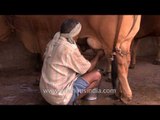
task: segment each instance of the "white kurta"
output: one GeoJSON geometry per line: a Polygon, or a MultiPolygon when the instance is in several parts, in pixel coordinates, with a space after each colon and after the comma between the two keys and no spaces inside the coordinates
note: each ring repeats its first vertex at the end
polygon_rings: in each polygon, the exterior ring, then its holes
{"type": "Polygon", "coordinates": [[[77,73],[79,74],[83,74],[87,72],[91,65],[89,61],[84,58],[81,54],[76,44],[72,44],[67,41],[64,37],[59,37],[61,38],[57,41],[53,41],[52,43],[53,47],[52,53],[50,56],[44,55],[47,57],[45,57],[42,69],[42,73],[40,81],[40,90],[42,95],[48,103],[55,105],[67,105],[70,100],[72,96],[73,92],[73,84],[77,77],[77,73]]]}

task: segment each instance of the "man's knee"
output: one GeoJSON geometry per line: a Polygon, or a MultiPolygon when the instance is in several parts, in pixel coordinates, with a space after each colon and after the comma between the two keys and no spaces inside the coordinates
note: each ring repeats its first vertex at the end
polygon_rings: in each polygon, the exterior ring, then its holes
{"type": "Polygon", "coordinates": [[[101,73],[99,71],[95,71],[95,78],[97,81],[101,80],[101,73]]]}

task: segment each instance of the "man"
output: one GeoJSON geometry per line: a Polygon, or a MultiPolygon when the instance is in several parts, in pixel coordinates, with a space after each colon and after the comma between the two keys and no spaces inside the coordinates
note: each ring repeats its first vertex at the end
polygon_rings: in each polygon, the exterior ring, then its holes
{"type": "Polygon", "coordinates": [[[44,61],[42,69],[42,73],[40,81],[40,90],[42,95],[48,103],[52,104],[53,105],[62,105],[73,104],[73,103],[78,97],[82,97],[88,93],[85,91],[88,91],[98,86],[99,82],[101,78],[101,73],[97,70],[94,69],[99,59],[99,58],[105,53],[101,50],[98,51],[96,56],[90,62],[83,57],[80,52],[76,44],[77,39],[82,27],[80,23],[76,20],[72,19],[68,19],[61,25],[60,32],[57,32],[52,40],[48,43],[44,56],[44,61]]]}

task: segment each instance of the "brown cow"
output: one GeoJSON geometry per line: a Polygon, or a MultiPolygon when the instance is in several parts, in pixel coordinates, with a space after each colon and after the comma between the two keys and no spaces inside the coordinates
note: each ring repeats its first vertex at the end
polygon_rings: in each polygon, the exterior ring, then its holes
{"type": "Polygon", "coordinates": [[[139,29],[141,16],[139,15],[106,15],[100,16],[100,15],[78,16],[72,16],[66,15],[64,16],[14,16],[13,19],[14,19],[13,24],[15,30],[17,35],[23,42],[26,48],[30,51],[34,53],[41,53],[42,56],[44,52],[46,45],[48,42],[59,29],[61,24],[65,19],[70,18],[74,18],[80,21],[83,27],[82,26],[82,31],[80,35],[80,38],[87,38],[87,41],[90,46],[94,49],[102,49],[104,50],[106,55],[111,56],[109,57],[113,56],[113,50],[116,55],[117,64],[118,68],[118,78],[120,82],[119,86],[118,93],[122,93],[120,97],[120,98],[123,102],[127,102],[127,101],[132,99],[132,92],[129,85],[127,77],[128,75],[128,68],[130,61],[130,47],[132,40],[138,31],[139,29]]]}
{"type": "Polygon", "coordinates": [[[9,36],[10,36],[11,30],[11,29],[5,16],[3,15],[1,15],[0,18],[0,41],[6,41],[9,36]]]}
{"type": "Polygon", "coordinates": [[[160,16],[158,15],[142,15],[142,18],[139,32],[137,34],[134,41],[133,40],[131,51],[132,49],[131,60],[130,68],[134,68],[136,63],[136,53],[138,45],[140,41],[138,41],[142,38],[151,36],[152,37],[158,37],[155,40],[157,46],[157,50],[158,50],[157,56],[153,63],[155,64],[159,64],[160,66],[160,37],[159,39],[160,35],[160,16]]]}

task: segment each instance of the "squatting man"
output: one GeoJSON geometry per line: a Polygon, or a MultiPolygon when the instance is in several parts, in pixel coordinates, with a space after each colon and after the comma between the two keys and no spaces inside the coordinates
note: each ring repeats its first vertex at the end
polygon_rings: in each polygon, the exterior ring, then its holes
{"type": "Polygon", "coordinates": [[[102,57],[104,54],[103,50],[98,50],[96,56],[90,61],[84,58],[84,57],[80,52],[78,48],[76,43],[78,38],[78,36],[81,30],[82,26],[80,22],[74,19],[66,19],[62,24],[60,28],[60,32],[57,32],[54,36],[52,40],[47,44],[46,50],[44,54],[44,59],[41,76],[40,81],[40,89],[41,93],[44,98],[49,104],[56,105],[71,105],[78,99],[85,97],[85,96],[89,92],[85,92],[91,90],[98,86],[99,83],[101,79],[101,74],[100,70],[96,69],[95,68],[98,61],[100,57],[102,57]],[[51,91],[53,92],[46,92],[46,90],[51,91]]]}

